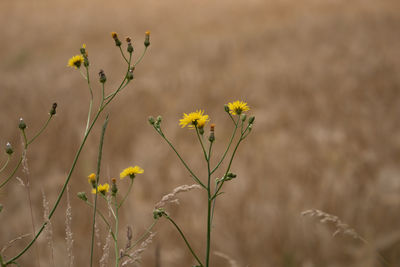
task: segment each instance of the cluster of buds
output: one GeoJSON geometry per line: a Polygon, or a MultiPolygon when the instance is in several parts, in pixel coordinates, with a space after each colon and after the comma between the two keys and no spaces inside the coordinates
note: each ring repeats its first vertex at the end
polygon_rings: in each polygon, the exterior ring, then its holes
{"type": "Polygon", "coordinates": [[[165,215],[167,215],[164,209],[162,208],[157,208],[159,209],[155,209],[153,212],[153,218],[156,220],[160,218],[165,215]]]}
{"type": "Polygon", "coordinates": [[[149,123],[155,127],[157,131],[160,131],[161,127],[162,117],[159,115],[156,119],[152,116],[151,115],[148,119],[149,123]]]}
{"type": "Polygon", "coordinates": [[[130,37],[126,37],[127,46],[127,50],[129,53],[133,53],[134,49],[131,42],[131,38],[130,37]]]}
{"type": "Polygon", "coordinates": [[[122,45],[121,41],[119,40],[118,35],[116,32],[112,32],[111,35],[115,42],[115,45],[119,47],[122,45]]]}
{"type": "Polygon", "coordinates": [[[84,62],[83,62],[85,67],[88,67],[89,66],[88,53],[86,50],[86,46],[84,43],[80,49],[81,55],[83,56],[84,62]]]}
{"type": "Polygon", "coordinates": [[[216,182],[219,183],[223,181],[229,181],[237,177],[237,175],[233,173],[229,172],[225,175],[225,176],[219,179],[217,177],[216,182]]]}

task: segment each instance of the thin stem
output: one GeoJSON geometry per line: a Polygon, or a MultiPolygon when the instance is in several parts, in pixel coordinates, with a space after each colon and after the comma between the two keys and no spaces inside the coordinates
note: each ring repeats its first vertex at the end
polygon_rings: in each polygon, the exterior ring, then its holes
{"type": "Polygon", "coordinates": [[[133,65],[134,67],[138,64],[140,63],[144,56],[147,50],[147,48],[146,46],[142,54],[139,58],[133,65]]]}
{"type": "Polygon", "coordinates": [[[187,165],[185,161],[184,161],[180,155],[174,147],[161,131],[159,132],[156,128],[156,130],[160,135],[168,144],[170,146],[181,161],[182,163],[192,176],[193,179],[201,186],[206,189],[207,189],[205,185],[201,182],[193,172],[187,165]]]}
{"type": "Polygon", "coordinates": [[[86,81],[87,79],[88,86],[90,93],[90,99],[88,115],[85,131],[85,135],[88,130],[90,122],[91,115],[93,102],[93,94],[90,81],[89,72],[89,67],[85,67],[86,71],[86,81]]]}
{"type": "Polygon", "coordinates": [[[24,143],[24,149],[26,150],[28,146],[28,143],[26,134],[25,129],[21,129],[23,135],[24,143]]]}
{"type": "Polygon", "coordinates": [[[98,188],[100,176],[100,171],[102,155],[103,146],[105,133],[108,123],[109,116],[107,115],[104,123],[102,129],[99,146],[98,157],[97,163],[96,178],[97,176],[96,183],[96,191],[94,204],[92,229],[91,244],[90,265],[91,266],[92,266],[93,260],[94,240],[95,227],[95,223],[97,208],[97,204],[98,188]]]}
{"type": "Polygon", "coordinates": [[[133,180],[135,179],[130,178],[131,181],[127,192],[120,203],[117,207],[119,209],[125,201],[127,198],[131,190],[133,184],[133,180]]]}
{"type": "Polygon", "coordinates": [[[208,177],[207,192],[208,196],[207,200],[208,204],[207,211],[207,238],[206,259],[206,267],[210,266],[209,265],[210,254],[211,236],[211,222],[212,218],[211,209],[212,204],[211,195],[211,176],[210,165],[211,153],[213,142],[210,142],[208,154],[208,157],[206,157],[207,165],[208,177]]]}
{"type": "Polygon", "coordinates": [[[23,156],[21,156],[16,166],[12,172],[9,176],[4,182],[0,184],[0,189],[9,182],[12,177],[14,176],[21,164],[23,159],[23,156]]]}
{"type": "Polygon", "coordinates": [[[166,214],[163,215],[175,226],[175,227],[178,231],[185,242],[188,248],[197,261],[200,265],[201,267],[205,267],[204,266],[191,247],[185,236],[179,227],[174,221],[172,218],[171,218],[166,214]]]}
{"type": "Polygon", "coordinates": [[[199,133],[199,130],[196,124],[195,127],[195,128],[197,136],[199,140],[200,144],[202,148],[203,153],[206,161],[208,161],[207,154],[205,150],[204,145],[199,133]]]}
{"type": "Polygon", "coordinates": [[[7,158],[6,162],[5,163],[1,169],[0,168],[0,173],[5,169],[9,162],[11,158],[11,155],[10,154],[6,154],[8,155],[7,158]]]}
{"type": "MultiPolygon", "coordinates": [[[[100,216],[104,222],[107,226],[114,240],[115,240],[115,238],[114,234],[112,230],[112,227],[100,210],[97,210],[97,212],[100,216]]],[[[94,205],[91,203],[87,201],[85,203],[91,207],[94,208],[94,205]]]]}
{"type": "MultiPolygon", "coordinates": [[[[237,122],[234,121],[235,127],[234,131],[233,132],[227,147],[222,157],[218,163],[213,169],[211,172],[212,175],[218,168],[221,164],[225,158],[229,150],[233,140],[236,134],[240,117],[239,116],[237,122]]],[[[229,114],[232,119],[233,119],[231,115],[229,114]]]]}
{"type": "Polygon", "coordinates": [[[122,50],[121,46],[119,46],[119,47],[121,54],[125,61],[129,64],[129,62],[125,56],[122,50]]]}
{"type": "Polygon", "coordinates": [[[54,115],[49,115],[49,117],[43,126],[39,131],[31,140],[27,142],[27,145],[30,145],[37,137],[41,135],[44,130],[45,130],[53,116],[54,115]]]}

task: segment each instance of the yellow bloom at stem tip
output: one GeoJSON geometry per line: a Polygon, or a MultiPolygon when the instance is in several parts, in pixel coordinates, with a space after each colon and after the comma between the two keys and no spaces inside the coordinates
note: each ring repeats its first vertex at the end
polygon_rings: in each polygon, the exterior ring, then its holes
{"type": "Polygon", "coordinates": [[[196,112],[192,112],[188,114],[184,113],[183,112],[183,117],[184,118],[180,119],[180,123],[179,123],[183,129],[186,126],[188,126],[188,128],[195,129],[196,125],[198,127],[196,128],[202,129],[209,120],[209,119],[208,115],[202,115],[204,114],[204,110],[197,110],[196,112]]]}
{"type": "MultiPolygon", "coordinates": [[[[105,185],[100,184],[98,185],[97,190],[99,192],[104,195],[109,192],[109,189],[110,187],[108,183],[103,184],[105,185]]],[[[94,187],[92,190],[92,194],[96,194],[96,190],[94,187]]]]}
{"type": "Polygon", "coordinates": [[[229,112],[233,115],[239,115],[243,112],[251,110],[250,109],[246,102],[240,101],[234,101],[236,102],[228,103],[227,105],[229,109],[229,112]]]}
{"type": "Polygon", "coordinates": [[[140,174],[144,172],[144,171],[141,167],[137,166],[133,166],[135,167],[129,167],[123,170],[120,174],[120,179],[122,179],[126,177],[127,176],[131,176],[129,177],[134,178],[136,174],[140,174]]]}
{"type": "Polygon", "coordinates": [[[67,66],[73,68],[77,69],[80,68],[80,67],[84,61],[84,59],[82,55],[76,55],[69,59],[67,66]]]}
{"type": "Polygon", "coordinates": [[[90,173],[92,174],[88,175],[88,180],[89,184],[93,184],[91,185],[95,184],[96,180],[96,174],[94,173],[90,173]]]}

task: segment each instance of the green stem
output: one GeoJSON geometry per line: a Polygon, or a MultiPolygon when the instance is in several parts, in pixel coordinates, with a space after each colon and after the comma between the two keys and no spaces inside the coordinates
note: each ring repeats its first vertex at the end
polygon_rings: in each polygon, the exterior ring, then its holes
{"type": "Polygon", "coordinates": [[[201,137],[199,133],[199,128],[198,130],[197,126],[195,126],[196,133],[202,148],[204,156],[206,161],[208,161],[207,156],[207,154],[205,150],[204,145],[202,141],[201,137]]]}
{"type": "Polygon", "coordinates": [[[209,265],[210,257],[211,233],[211,223],[212,217],[211,208],[212,204],[211,195],[211,176],[210,165],[211,153],[213,142],[210,142],[208,154],[208,157],[206,157],[207,165],[208,177],[207,192],[208,196],[207,201],[208,199],[207,216],[207,238],[206,259],[206,267],[210,266],[209,265]]]}
{"type": "Polygon", "coordinates": [[[17,164],[13,171],[9,176],[4,182],[0,184],[0,189],[6,184],[7,184],[10,179],[14,176],[21,164],[23,159],[23,157],[21,156],[18,163],[17,164]]]}
{"type": "Polygon", "coordinates": [[[163,131],[158,131],[156,128],[156,130],[160,135],[168,144],[170,146],[181,161],[182,163],[192,176],[193,179],[201,186],[206,189],[207,189],[205,185],[201,182],[193,172],[187,165],[186,162],[185,162],[177,151],[172,144],[165,136],[162,132],[163,131]]]}
{"type": "Polygon", "coordinates": [[[191,247],[185,236],[179,227],[174,221],[172,218],[171,218],[166,214],[163,215],[175,226],[175,227],[178,231],[185,242],[188,248],[197,261],[200,265],[201,267],[205,267],[204,266],[191,247]]]}
{"type": "Polygon", "coordinates": [[[48,125],[53,116],[54,115],[49,115],[49,117],[43,126],[39,131],[31,140],[27,142],[27,145],[29,145],[39,136],[40,136],[45,129],[48,125]]]}
{"type": "Polygon", "coordinates": [[[138,64],[140,63],[144,56],[147,50],[147,48],[146,46],[142,54],[139,58],[133,65],[134,67],[138,64]]]}
{"type": "MultiPolygon", "coordinates": [[[[100,210],[97,210],[97,212],[100,216],[104,222],[107,226],[113,238],[114,241],[115,239],[115,238],[114,234],[112,230],[112,227],[100,210]]],[[[85,203],[91,207],[94,208],[94,205],[87,201],[85,203]]]]}
{"type": "Polygon", "coordinates": [[[121,54],[125,61],[129,64],[129,62],[125,56],[122,50],[121,46],[119,46],[119,47],[121,54]]]}
{"type": "Polygon", "coordinates": [[[24,143],[24,149],[26,150],[28,146],[28,143],[26,134],[25,129],[21,129],[23,135],[24,143]]]}
{"type": "Polygon", "coordinates": [[[93,92],[91,86],[89,74],[89,68],[87,67],[85,67],[87,75],[86,74],[86,78],[88,85],[88,86],[90,93],[90,99],[88,115],[85,131],[85,135],[88,130],[90,122],[91,115],[93,102],[93,92]]]}
{"type": "Polygon", "coordinates": [[[5,169],[8,164],[10,160],[11,156],[10,154],[7,154],[8,156],[6,161],[2,168],[0,169],[0,173],[5,169]]]}
{"type": "Polygon", "coordinates": [[[130,178],[131,181],[127,192],[120,203],[117,207],[119,209],[125,201],[127,198],[131,190],[133,184],[133,180],[135,179],[130,178]]]}
{"type": "Polygon", "coordinates": [[[96,183],[96,191],[94,205],[93,213],[92,234],[91,238],[90,261],[90,266],[92,266],[93,262],[94,239],[95,227],[95,223],[97,208],[97,204],[98,188],[100,176],[100,170],[101,164],[102,154],[104,139],[105,132],[108,124],[108,120],[109,116],[107,115],[104,123],[103,126],[101,134],[99,148],[97,165],[96,178],[97,176],[96,183]]]}
{"type": "MultiPolygon", "coordinates": [[[[229,150],[234,138],[236,134],[240,117],[239,116],[237,122],[234,121],[235,127],[235,128],[233,132],[227,147],[222,157],[218,163],[213,169],[211,172],[212,175],[218,168],[221,164],[225,158],[229,150]]],[[[229,114],[232,119],[233,119],[231,115],[229,114]]]]}

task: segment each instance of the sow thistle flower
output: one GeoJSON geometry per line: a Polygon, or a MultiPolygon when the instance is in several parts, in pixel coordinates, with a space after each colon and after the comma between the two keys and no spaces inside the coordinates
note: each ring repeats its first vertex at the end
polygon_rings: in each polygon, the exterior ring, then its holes
{"type": "Polygon", "coordinates": [[[227,106],[229,108],[229,112],[233,115],[239,115],[243,113],[241,112],[249,111],[250,109],[246,102],[240,101],[234,101],[236,102],[228,103],[227,106]]]}
{"type": "Polygon", "coordinates": [[[120,174],[120,179],[122,179],[128,176],[133,179],[133,177],[134,179],[136,174],[140,174],[144,173],[144,171],[141,167],[137,166],[133,166],[135,167],[129,167],[123,170],[120,174]]]}
{"type": "Polygon", "coordinates": [[[196,125],[198,129],[203,129],[205,125],[209,120],[209,116],[207,115],[202,115],[204,114],[204,110],[197,110],[196,112],[192,112],[188,114],[184,113],[183,112],[183,117],[184,118],[180,119],[180,123],[179,123],[183,129],[186,126],[188,126],[188,128],[195,129],[196,125]]]}
{"type": "Polygon", "coordinates": [[[96,179],[96,174],[92,173],[89,175],[88,176],[88,180],[89,184],[91,184],[95,189],[96,179]]]}
{"type": "MultiPolygon", "coordinates": [[[[109,192],[109,189],[110,187],[108,183],[103,184],[105,185],[100,184],[98,185],[97,190],[99,192],[104,195],[109,192]]],[[[96,190],[94,187],[92,190],[92,194],[96,194],[96,190]]]]}
{"type": "Polygon", "coordinates": [[[69,59],[68,64],[67,66],[72,68],[79,69],[82,64],[84,61],[84,57],[81,55],[76,55],[69,59]]]}

